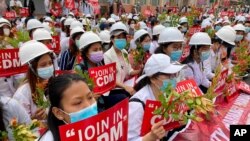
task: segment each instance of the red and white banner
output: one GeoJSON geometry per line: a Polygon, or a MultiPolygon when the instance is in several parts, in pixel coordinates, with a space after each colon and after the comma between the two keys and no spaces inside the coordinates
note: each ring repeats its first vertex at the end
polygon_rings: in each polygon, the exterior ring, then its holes
{"type": "MultiPolygon", "coordinates": [[[[153,112],[162,105],[161,104],[159,101],[146,100],[145,113],[144,111],[143,121],[141,131],[141,136],[143,136],[148,133],[151,129],[152,125],[164,119],[165,118],[160,115],[154,115],[153,112]]],[[[184,80],[186,81],[182,81],[177,84],[176,89],[177,92],[180,93],[187,90],[191,90],[191,91],[194,95],[194,97],[201,96],[202,94],[201,90],[199,88],[194,80],[184,80]]],[[[167,118],[164,125],[164,129],[167,131],[168,131],[181,126],[182,125],[181,123],[177,121],[173,121],[172,117],[168,119],[167,118]]],[[[188,107],[187,107],[183,105],[180,105],[176,107],[176,110],[180,112],[180,113],[183,112],[183,113],[188,110],[188,107]]]]}
{"type": "Polygon", "coordinates": [[[108,91],[109,91],[115,87],[116,85],[116,63],[113,63],[103,66],[88,69],[89,75],[94,81],[94,87],[93,92],[96,93],[103,94],[108,91]]]}
{"type": "Polygon", "coordinates": [[[196,33],[201,31],[201,27],[191,27],[189,30],[189,36],[191,36],[196,33]]]}
{"type": "Polygon", "coordinates": [[[250,86],[246,83],[242,81],[237,84],[237,89],[245,93],[250,94],[250,86]]]}
{"type": "Polygon", "coordinates": [[[20,16],[24,17],[28,17],[29,15],[29,9],[26,7],[24,7],[20,9],[20,16]]]}
{"type": "Polygon", "coordinates": [[[63,141],[127,141],[128,127],[128,99],[125,99],[111,108],[105,111],[100,113],[97,115],[81,121],[70,124],[64,125],[59,127],[60,136],[60,140],[63,141]]]}
{"type": "Polygon", "coordinates": [[[58,2],[56,2],[53,7],[53,8],[50,9],[51,14],[56,17],[60,16],[62,13],[62,7],[60,3],[58,2]]]}
{"type": "Polygon", "coordinates": [[[89,0],[89,2],[93,8],[94,10],[94,14],[100,14],[100,6],[98,0],[89,0]]]}
{"type": "Polygon", "coordinates": [[[190,53],[190,46],[188,44],[183,48],[183,52],[182,55],[180,59],[180,62],[184,61],[189,55],[190,53]]]}
{"type": "Polygon", "coordinates": [[[59,54],[61,50],[60,45],[60,36],[58,35],[54,36],[52,36],[52,47],[50,49],[54,51],[54,53],[59,54]]]}
{"type": "Polygon", "coordinates": [[[16,18],[16,14],[15,11],[6,11],[3,13],[3,17],[9,20],[15,19],[16,18]]]}
{"type": "Polygon", "coordinates": [[[0,77],[12,76],[13,75],[26,72],[27,70],[27,66],[21,66],[21,62],[20,62],[18,54],[19,50],[20,49],[1,49],[0,52],[0,77]]]}
{"type": "Polygon", "coordinates": [[[230,139],[230,125],[243,125],[250,124],[250,95],[243,94],[239,94],[233,101],[229,102],[230,103],[225,102],[217,106],[215,114],[212,114],[209,120],[206,120],[202,122],[196,123],[198,122],[193,122],[188,126],[186,130],[174,135],[174,141],[186,140],[199,141],[197,140],[208,141],[229,141],[230,139]]]}
{"type": "Polygon", "coordinates": [[[220,75],[220,79],[219,79],[215,90],[214,91],[215,93],[220,94],[225,88],[226,80],[228,76],[229,71],[228,70],[227,68],[226,70],[222,71],[220,75]]]}
{"type": "Polygon", "coordinates": [[[222,18],[226,16],[228,16],[228,12],[226,11],[222,11],[220,14],[220,15],[222,18]]]}
{"type": "Polygon", "coordinates": [[[64,3],[65,7],[71,10],[75,8],[75,1],[73,0],[65,0],[64,3]]]}

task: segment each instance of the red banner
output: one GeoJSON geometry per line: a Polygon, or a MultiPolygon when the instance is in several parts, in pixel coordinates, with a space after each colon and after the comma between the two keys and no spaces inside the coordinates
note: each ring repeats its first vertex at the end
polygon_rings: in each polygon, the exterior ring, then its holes
{"type": "Polygon", "coordinates": [[[52,38],[52,47],[50,49],[54,51],[54,53],[59,54],[61,49],[60,48],[60,36],[58,35],[54,36],[52,36],[53,40],[52,38]]]}
{"type": "Polygon", "coordinates": [[[81,121],[74,123],[66,125],[61,126],[59,127],[60,137],[61,141],[114,141],[127,141],[128,127],[128,99],[125,99],[111,108],[105,111],[100,113],[97,115],[81,121]]]}
{"type": "Polygon", "coordinates": [[[229,141],[230,139],[230,131],[229,129],[230,125],[243,125],[250,124],[250,95],[242,94],[238,96],[232,101],[228,103],[224,103],[216,107],[216,111],[215,114],[211,115],[210,119],[199,123],[195,122],[193,122],[189,125],[188,126],[186,130],[181,132],[174,135],[173,134],[174,141],[186,140],[199,141],[197,140],[207,141],[211,141],[209,140],[216,141],[229,141]]]}
{"type": "Polygon", "coordinates": [[[238,84],[237,85],[237,89],[244,92],[245,93],[250,94],[250,86],[246,83],[242,81],[238,84]]]}
{"type": "Polygon", "coordinates": [[[190,53],[190,47],[191,46],[187,45],[183,48],[183,51],[182,55],[180,59],[180,62],[184,61],[189,55],[190,53]]]}
{"type": "Polygon", "coordinates": [[[74,0],[65,0],[64,3],[65,7],[71,10],[75,8],[75,4],[74,0]]]}
{"type": "Polygon", "coordinates": [[[237,90],[236,83],[237,82],[233,81],[229,83],[226,83],[225,88],[224,88],[226,92],[227,90],[226,96],[226,100],[229,102],[233,100],[233,99],[239,95],[239,91],[237,90]]]}
{"type": "MultiPolygon", "coordinates": [[[[154,115],[153,113],[157,108],[161,106],[161,103],[158,101],[147,100],[144,112],[143,121],[141,131],[141,136],[143,136],[148,133],[151,129],[152,125],[164,119],[162,116],[158,115],[154,115]]],[[[179,93],[184,92],[182,91],[190,90],[193,92],[194,96],[194,97],[203,95],[202,94],[202,93],[197,85],[194,80],[187,80],[180,82],[177,84],[176,91],[179,93]]],[[[181,123],[177,121],[173,121],[172,117],[168,119],[167,118],[164,125],[164,129],[167,131],[168,131],[181,126],[181,123]]],[[[183,105],[179,105],[176,110],[183,112],[187,111],[189,109],[185,106],[183,105]]]]}
{"type": "Polygon", "coordinates": [[[13,75],[26,72],[27,70],[27,66],[21,66],[21,62],[20,62],[18,54],[19,50],[20,49],[1,49],[0,52],[0,77],[4,77],[13,75]]]}
{"type": "Polygon", "coordinates": [[[222,17],[228,16],[228,12],[226,11],[222,11],[220,14],[221,18],[222,17]]]}
{"type": "Polygon", "coordinates": [[[100,14],[100,6],[98,0],[89,0],[89,2],[93,8],[94,10],[94,14],[100,14]]]}
{"type": "Polygon", "coordinates": [[[219,80],[216,88],[214,92],[218,94],[219,94],[224,90],[226,82],[226,80],[228,76],[228,69],[227,69],[223,71],[222,71],[220,76],[221,76],[219,80]]]}
{"type": "Polygon", "coordinates": [[[196,33],[201,31],[201,27],[191,27],[189,30],[189,36],[191,36],[196,33]]]}
{"type": "Polygon", "coordinates": [[[228,14],[229,17],[234,17],[235,14],[234,11],[229,11],[228,14]]]}
{"type": "Polygon", "coordinates": [[[13,11],[5,11],[3,15],[3,17],[9,20],[17,18],[16,17],[16,13],[13,11]]]}
{"type": "Polygon", "coordinates": [[[60,16],[62,12],[62,8],[60,3],[58,2],[56,2],[53,7],[53,8],[50,9],[51,14],[56,17],[60,16]]]}
{"type": "Polygon", "coordinates": [[[111,63],[113,64],[110,64],[103,66],[88,69],[89,75],[94,81],[94,87],[93,92],[96,93],[103,94],[108,91],[109,91],[115,87],[116,85],[116,63],[111,63]]]}
{"type": "Polygon", "coordinates": [[[26,7],[22,8],[20,10],[20,15],[23,17],[28,17],[29,15],[29,9],[26,7]]]}
{"type": "Polygon", "coordinates": [[[210,9],[208,12],[208,14],[214,14],[214,9],[210,9]]]}

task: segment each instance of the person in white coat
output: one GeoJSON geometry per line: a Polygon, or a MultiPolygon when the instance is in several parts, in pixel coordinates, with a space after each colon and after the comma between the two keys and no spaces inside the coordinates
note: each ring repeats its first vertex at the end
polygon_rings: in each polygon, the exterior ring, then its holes
{"type": "Polygon", "coordinates": [[[64,74],[66,75],[61,75],[50,80],[48,86],[48,92],[51,106],[49,110],[47,124],[48,122],[48,131],[37,140],[39,141],[60,141],[59,126],[66,124],[72,123],[83,120],[98,114],[98,110],[97,103],[92,92],[83,78],[76,74],[64,74]]]}
{"type": "Polygon", "coordinates": [[[188,66],[185,70],[185,76],[188,80],[189,79],[193,78],[196,82],[197,84],[203,92],[204,93],[206,93],[207,89],[211,84],[211,83],[207,78],[203,70],[204,69],[203,62],[209,58],[210,54],[211,39],[207,33],[199,32],[197,33],[195,33],[191,38],[189,44],[191,46],[190,50],[190,54],[183,63],[188,65],[186,66],[188,66]]]}
{"type": "Polygon", "coordinates": [[[135,87],[136,92],[131,98],[129,104],[129,108],[128,141],[151,141],[161,139],[165,137],[169,138],[171,133],[166,132],[163,127],[163,123],[164,122],[160,121],[152,126],[150,132],[143,136],[141,136],[141,130],[144,113],[143,105],[145,104],[147,100],[154,100],[159,101],[159,95],[163,94],[163,90],[165,90],[170,83],[175,88],[177,81],[176,82],[177,74],[184,66],[182,65],[175,65],[170,63],[170,59],[167,55],[161,54],[153,54],[147,61],[143,70],[143,75],[137,79],[137,83],[135,87]]]}
{"type": "Polygon", "coordinates": [[[142,70],[134,70],[132,69],[130,64],[128,61],[128,54],[126,50],[125,50],[127,43],[126,35],[128,34],[128,30],[126,26],[121,22],[120,22],[113,24],[110,31],[111,36],[111,40],[112,46],[104,55],[104,60],[105,64],[116,63],[117,74],[116,75],[116,84],[117,88],[123,89],[129,93],[131,95],[135,94],[134,93],[134,89],[131,87],[123,84],[124,80],[130,76],[138,75],[141,71],[142,70]]]}
{"type": "Polygon", "coordinates": [[[34,40],[30,40],[32,41],[27,42],[20,48],[19,53],[20,60],[22,65],[24,65],[28,64],[29,68],[28,67],[27,75],[24,81],[24,84],[19,87],[15,93],[13,97],[14,98],[19,101],[31,118],[32,119],[44,120],[47,116],[46,112],[46,108],[39,105],[39,100],[40,102],[43,97],[44,100],[42,101],[46,101],[46,98],[37,92],[37,88],[39,87],[41,89],[45,90],[46,88],[47,83],[48,79],[54,76],[54,71],[53,58],[52,51],[50,50],[43,44],[34,40]]]}

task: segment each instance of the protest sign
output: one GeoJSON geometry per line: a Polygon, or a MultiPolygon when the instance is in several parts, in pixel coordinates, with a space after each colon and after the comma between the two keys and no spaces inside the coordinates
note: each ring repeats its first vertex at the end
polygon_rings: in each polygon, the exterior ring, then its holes
{"type": "Polygon", "coordinates": [[[87,140],[96,141],[127,141],[128,123],[128,99],[125,99],[111,108],[105,111],[100,113],[97,115],[81,121],[70,124],[64,125],[59,127],[60,137],[61,141],[89,141],[87,140]]]}
{"type": "MultiPolygon", "coordinates": [[[[159,101],[147,100],[146,103],[144,113],[142,126],[141,131],[141,136],[142,136],[148,133],[151,129],[152,125],[164,119],[161,115],[154,115],[153,112],[158,108],[162,105],[161,104],[159,101]]],[[[193,79],[191,80],[187,80],[179,82],[176,87],[176,91],[179,93],[189,90],[193,93],[194,97],[201,96],[202,94],[202,93],[197,85],[193,79]]],[[[167,119],[165,119],[164,128],[167,132],[168,131],[181,126],[182,125],[179,121],[175,121],[171,118],[167,119]]],[[[184,105],[180,105],[176,107],[176,110],[180,112],[180,113],[183,112],[183,113],[187,111],[189,109],[184,105]]]]}
{"type": "Polygon", "coordinates": [[[224,90],[226,82],[226,80],[228,76],[228,71],[229,71],[227,68],[226,70],[222,71],[220,75],[221,76],[218,81],[218,82],[214,91],[215,93],[219,94],[224,90]]]}
{"type": "Polygon", "coordinates": [[[192,139],[200,140],[209,141],[207,140],[218,141],[228,141],[230,138],[230,125],[242,125],[249,124],[250,120],[250,95],[248,95],[241,93],[243,94],[238,95],[234,100],[227,103],[225,102],[221,104],[216,107],[216,112],[210,116],[210,119],[202,122],[196,123],[198,122],[193,122],[188,126],[186,130],[179,133],[174,134],[172,139],[173,141],[186,140],[194,140],[192,139]]]}
{"type": "Polygon", "coordinates": [[[103,66],[92,68],[91,68],[88,70],[90,78],[92,78],[94,81],[94,85],[93,92],[96,93],[104,94],[106,92],[112,89],[116,86],[116,63],[113,63],[103,66]]]}
{"type": "Polygon", "coordinates": [[[201,27],[191,27],[189,30],[189,35],[190,37],[194,34],[201,31],[201,27]]]}
{"type": "Polygon", "coordinates": [[[228,16],[228,12],[226,11],[222,11],[220,14],[220,15],[222,18],[226,16],[228,16]]]}
{"type": "Polygon", "coordinates": [[[187,45],[183,48],[183,51],[182,55],[180,59],[180,62],[184,61],[189,55],[190,53],[190,47],[191,46],[187,45]]]}
{"type": "Polygon", "coordinates": [[[65,0],[64,3],[65,7],[71,10],[75,8],[75,1],[73,0],[65,0]]]}
{"type": "Polygon", "coordinates": [[[20,9],[20,15],[23,17],[28,17],[29,15],[29,9],[26,7],[24,7],[20,9]]]}
{"type": "Polygon", "coordinates": [[[15,19],[16,17],[16,13],[13,11],[5,11],[3,15],[3,17],[9,20],[15,19]]]}
{"type": "Polygon", "coordinates": [[[0,52],[0,77],[4,77],[13,75],[26,72],[27,70],[27,66],[21,66],[21,62],[20,62],[18,54],[19,50],[20,49],[1,49],[0,52]]]}
{"type": "Polygon", "coordinates": [[[52,47],[50,48],[48,48],[54,51],[54,53],[59,54],[61,49],[60,48],[60,36],[58,35],[54,35],[56,36],[52,36],[52,47]]]}
{"type": "Polygon", "coordinates": [[[245,82],[242,81],[237,84],[237,89],[245,93],[250,94],[250,86],[245,82]]]}

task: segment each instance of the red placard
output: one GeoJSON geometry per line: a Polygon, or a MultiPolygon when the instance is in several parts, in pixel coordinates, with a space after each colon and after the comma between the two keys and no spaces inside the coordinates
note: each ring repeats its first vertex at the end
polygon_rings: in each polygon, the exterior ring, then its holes
{"type": "Polygon", "coordinates": [[[242,81],[241,82],[237,84],[237,89],[243,91],[245,93],[250,94],[250,86],[246,83],[242,81]]]}
{"type": "Polygon", "coordinates": [[[189,125],[185,131],[179,133],[175,133],[173,141],[187,140],[191,140],[196,139],[203,141],[212,141],[210,140],[216,141],[220,140],[221,141],[229,141],[230,139],[230,125],[243,125],[250,124],[250,95],[242,94],[238,95],[238,96],[228,103],[225,102],[220,104],[221,105],[216,106],[216,110],[215,114],[211,114],[209,120],[205,120],[202,122],[193,122],[189,125]]]}
{"type": "Polygon", "coordinates": [[[235,81],[233,81],[229,83],[226,83],[226,85],[224,89],[227,91],[228,91],[226,98],[226,99],[228,102],[233,100],[235,97],[239,95],[239,91],[237,89],[235,81]]]}
{"type": "Polygon", "coordinates": [[[214,9],[210,9],[208,12],[208,14],[213,14],[214,13],[214,9]]]}
{"type": "Polygon", "coordinates": [[[235,14],[234,11],[229,11],[228,14],[229,17],[234,17],[235,14]]]}
{"type": "Polygon", "coordinates": [[[219,80],[216,88],[214,92],[216,93],[220,93],[224,90],[226,82],[226,78],[228,77],[228,72],[229,72],[227,68],[226,70],[222,71],[220,76],[221,76],[219,80]]]}
{"type": "Polygon", "coordinates": [[[196,33],[201,31],[201,27],[191,27],[189,30],[189,36],[191,36],[196,33]]]}
{"type": "MultiPolygon", "coordinates": [[[[152,125],[164,119],[162,116],[158,115],[154,115],[153,113],[157,108],[161,106],[161,103],[158,101],[147,100],[144,112],[143,121],[141,131],[141,136],[143,136],[148,133],[151,129],[152,125]]],[[[195,97],[203,95],[201,91],[194,80],[184,80],[186,81],[182,81],[177,84],[176,91],[180,93],[181,92],[188,90],[190,90],[192,91],[194,95],[193,96],[195,97]]],[[[181,126],[181,123],[177,121],[173,121],[173,119],[169,118],[168,120],[167,118],[164,124],[164,128],[167,132],[168,131],[181,126]]],[[[184,105],[180,105],[176,107],[176,110],[183,112],[187,111],[189,109],[184,105]]]]}
{"type": "Polygon", "coordinates": [[[4,17],[9,20],[16,18],[16,14],[15,11],[5,11],[3,15],[3,17],[4,17]]]}
{"type": "Polygon", "coordinates": [[[21,66],[21,62],[20,62],[18,54],[19,50],[20,49],[1,49],[0,52],[0,77],[4,77],[13,75],[21,73],[27,72],[27,66],[21,66]]]}
{"type": "Polygon", "coordinates": [[[49,49],[53,50],[56,54],[59,54],[61,50],[60,45],[60,36],[58,35],[54,36],[52,36],[52,47],[49,49]]]}
{"type": "Polygon", "coordinates": [[[64,3],[65,7],[71,10],[75,8],[75,4],[74,0],[65,0],[64,3]]]}
{"type": "Polygon", "coordinates": [[[29,15],[29,9],[26,7],[22,8],[20,10],[20,15],[23,17],[28,17],[29,15]]]}
{"type": "Polygon", "coordinates": [[[222,17],[228,16],[228,12],[226,11],[222,11],[220,14],[221,18],[222,17]]]}
{"type": "Polygon", "coordinates": [[[116,85],[116,63],[113,63],[103,66],[88,69],[89,75],[94,81],[94,87],[93,92],[96,93],[103,94],[108,91],[109,91],[115,87],[116,85]]]}
{"type": "Polygon", "coordinates": [[[183,52],[182,55],[180,59],[180,62],[184,61],[189,55],[190,53],[190,46],[188,44],[183,48],[183,52]]]}
{"type": "Polygon", "coordinates": [[[105,111],[100,113],[97,115],[81,121],[74,123],[66,125],[60,126],[59,128],[60,136],[60,140],[63,141],[127,141],[128,123],[128,99],[125,99],[111,108],[105,111]]]}
{"type": "Polygon", "coordinates": [[[54,5],[54,7],[50,9],[51,14],[56,17],[60,16],[62,12],[62,8],[60,3],[58,2],[57,1],[54,5]]]}

